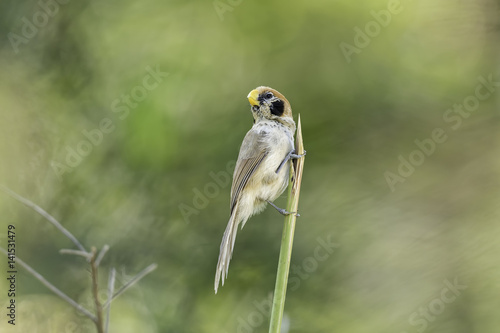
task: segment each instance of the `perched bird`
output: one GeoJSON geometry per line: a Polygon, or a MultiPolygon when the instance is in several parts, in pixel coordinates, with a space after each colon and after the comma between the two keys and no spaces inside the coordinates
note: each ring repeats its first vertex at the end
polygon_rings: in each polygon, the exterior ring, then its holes
{"type": "Polygon", "coordinates": [[[294,153],[294,142],[293,137],[296,127],[289,102],[280,92],[268,87],[260,86],[250,92],[247,97],[250,102],[254,123],[246,135],[242,143],[233,176],[230,205],[230,218],[222,239],[215,277],[215,293],[217,293],[220,279],[222,276],[222,286],[227,277],[229,264],[232,254],[239,224],[243,227],[248,219],[253,215],[262,212],[268,203],[285,215],[292,213],[277,207],[272,202],[283,193],[288,184],[290,165],[290,159],[303,157],[294,153]]]}

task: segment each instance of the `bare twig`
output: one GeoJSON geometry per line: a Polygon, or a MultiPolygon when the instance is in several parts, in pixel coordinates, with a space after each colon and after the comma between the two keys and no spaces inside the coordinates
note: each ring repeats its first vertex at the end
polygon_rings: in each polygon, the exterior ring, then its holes
{"type": "Polygon", "coordinates": [[[92,254],[89,254],[89,253],[77,250],[69,249],[62,249],[58,251],[61,254],[66,254],[82,256],[89,260],[91,259],[92,254]]]}
{"type": "Polygon", "coordinates": [[[110,249],[109,245],[105,244],[99,253],[96,260],[95,261],[97,267],[99,266],[104,256],[108,251],[110,249]]]}
{"type": "MultiPolygon", "coordinates": [[[[111,303],[112,298],[114,290],[114,284],[115,282],[116,270],[112,267],[108,282],[108,290],[107,292],[108,298],[107,302],[111,303]]],[[[110,317],[110,312],[111,306],[108,306],[106,310],[106,315],[105,328],[105,333],[109,333],[108,332],[110,317]]]]}
{"type": "Polygon", "coordinates": [[[90,262],[91,269],[92,283],[92,290],[96,311],[96,320],[95,322],[98,333],[104,333],[103,318],[103,309],[101,303],[99,299],[98,280],[98,268],[96,262],[97,252],[95,247],[91,247],[92,255],[90,262]]]}
{"type": "MultiPolygon", "coordinates": [[[[18,257],[16,255],[15,262],[19,264],[44,285],[58,296],[70,304],[80,312],[89,318],[96,323],[97,318],[88,310],[65,294],[60,290],[49,282],[40,274],[27,264],[18,257]]],[[[7,255],[8,255],[7,251],[0,247],[0,251],[7,255]]]]}
{"type": "Polygon", "coordinates": [[[108,300],[104,306],[104,310],[105,309],[109,306],[111,302],[128,289],[148,274],[156,269],[158,265],[155,262],[147,267],[142,271],[139,273],[123,286],[114,294],[112,298],[108,300]]]}
{"type": "Polygon", "coordinates": [[[81,243],[65,228],[52,216],[40,207],[34,203],[29,200],[24,198],[3,185],[0,185],[0,189],[12,197],[25,205],[41,215],[45,218],[67,237],[83,252],[88,253],[81,243]]]}
{"type": "MultiPolygon", "coordinates": [[[[92,281],[92,294],[94,299],[96,310],[96,316],[65,294],[60,290],[49,282],[41,275],[27,264],[17,257],[16,262],[25,269],[49,289],[89,318],[95,323],[98,333],[108,333],[110,314],[110,305],[113,300],[135,284],[145,276],[157,268],[157,264],[151,264],[113,294],[114,290],[116,271],[113,267],[108,282],[108,298],[104,306],[102,304],[99,299],[98,272],[98,268],[102,260],[109,249],[109,245],[104,245],[98,255],[94,246],[89,253],[79,241],[52,216],[40,207],[29,200],[24,198],[3,185],[0,184],[0,189],[12,197],[41,215],[56,227],[60,231],[74,243],[79,250],[69,249],[64,249],[60,250],[60,254],[68,254],[81,256],[85,257],[90,264],[92,281]],[[106,309],[106,319],[103,318],[103,310],[106,309]]],[[[5,249],[0,248],[0,252],[9,255],[5,249]]]]}

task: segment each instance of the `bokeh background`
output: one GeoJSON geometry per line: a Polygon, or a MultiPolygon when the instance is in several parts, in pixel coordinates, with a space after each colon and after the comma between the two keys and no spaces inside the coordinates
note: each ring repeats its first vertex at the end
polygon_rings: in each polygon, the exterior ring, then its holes
{"type": "MultiPolygon", "coordinates": [[[[157,263],[159,267],[112,304],[110,332],[268,332],[268,300],[274,287],[283,220],[272,208],[253,218],[238,235],[226,285],[214,296],[213,283],[220,241],[228,219],[230,186],[227,181],[243,137],[253,122],[246,94],[258,85],[268,85],[282,92],[291,102],[295,119],[300,112],[307,155],[293,253],[283,332],[497,332],[500,324],[499,210],[500,2],[496,0],[307,1],[302,2],[231,0],[211,1],[23,1],[7,0],[0,2],[0,182],[49,211],[87,247],[111,245],[100,270],[103,297],[110,267],[116,267],[118,288],[149,264],[157,263]],[[442,129],[441,142],[430,144],[434,129],[442,129]],[[415,141],[427,142],[428,154],[420,153],[415,141]]],[[[16,225],[17,254],[68,295],[90,308],[90,273],[83,258],[58,254],[61,248],[74,248],[72,243],[37,214],[0,191],[0,245],[6,248],[7,224],[16,225]]],[[[17,326],[6,325],[6,259],[2,259],[0,284],[1,332],[95,332],[92,324],[21,268],[18,273],[17,326]]],[[[285,207],[285,194],[276,203],[285,207]]]]}

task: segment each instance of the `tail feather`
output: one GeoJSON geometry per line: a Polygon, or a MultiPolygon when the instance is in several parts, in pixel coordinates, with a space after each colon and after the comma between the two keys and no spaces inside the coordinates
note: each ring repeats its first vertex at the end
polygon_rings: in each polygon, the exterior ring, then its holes
{"type": "Polygon", "coordinates": [[[215,284],[214,286],[215,292],[216,294],[218,289],[220,280],[222,277],[222,285],[224,285],[224,282],[227,277],[228,273],[228,269],[229,263],[232,257],[239,221],[237,221],[236,216],[237,207],[235,207],[229,221],[225,231],[223,237],[220,247],[220,251],[216,270],[215,279],[215,284]]]}

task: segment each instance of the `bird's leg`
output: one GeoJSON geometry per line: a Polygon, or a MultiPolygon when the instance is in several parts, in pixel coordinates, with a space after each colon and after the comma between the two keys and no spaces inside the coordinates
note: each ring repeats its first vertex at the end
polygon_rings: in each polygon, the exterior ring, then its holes
{"type": "Polygon", "coordinates": [[[276,171],[276,175],[286,163],[288,160],[293,159],[298,159],[306,155],[306,151],[305,150],[303,154],[295,154],[295,150],[293,150],[288,153],[280,164],[276,171]]]}
{"type": "Polygon", "coordinates": [[[298,217],[301,215],[296,212],[289,212],[284,209],[278,207],[272,202],[268,200],[266,201],[272,206],[281,214],[286,216],[287,215],[294,214],[298,217]]]}

